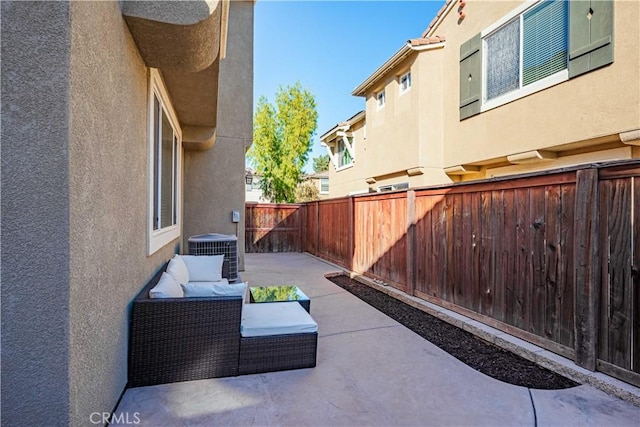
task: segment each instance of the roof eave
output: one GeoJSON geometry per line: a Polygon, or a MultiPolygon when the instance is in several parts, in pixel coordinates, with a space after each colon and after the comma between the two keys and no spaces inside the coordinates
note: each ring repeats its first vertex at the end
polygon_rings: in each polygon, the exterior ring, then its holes
{"type": "Polygon", "coordinates": [[[365,96],[367,90],[371,88],[376,83],[392,69],[409,56],[413,51],[409,45],[405,44],[390,58],[372,74],[352,91],[352,96],[365,96]]]}

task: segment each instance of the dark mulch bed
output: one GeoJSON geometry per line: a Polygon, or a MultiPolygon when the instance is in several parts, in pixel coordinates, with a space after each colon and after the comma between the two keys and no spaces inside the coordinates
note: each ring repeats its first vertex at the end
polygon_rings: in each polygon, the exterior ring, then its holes
{"type": "Polygon", "coordinates": [[[379,291],[343,275],[328,278],[328,279],[410,329],[471,367],[491,377],[511,384],[538,389],[561,389],[575,387],[577,383],[521,357],[487,342],[470,333],[422,311],[379,291]]]}

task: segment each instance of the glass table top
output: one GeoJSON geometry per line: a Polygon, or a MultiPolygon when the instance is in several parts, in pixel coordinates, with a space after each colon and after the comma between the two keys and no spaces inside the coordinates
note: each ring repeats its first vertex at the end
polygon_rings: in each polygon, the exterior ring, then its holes
{"type": "Polygon", "coordinates": [[[295,301],[302,301],[310,299],[296,286],[294,285],[285,285],[281,286],[253,287],[250,287],[250,292],[252,297],[255,302],[272,302],[295,301]]]}

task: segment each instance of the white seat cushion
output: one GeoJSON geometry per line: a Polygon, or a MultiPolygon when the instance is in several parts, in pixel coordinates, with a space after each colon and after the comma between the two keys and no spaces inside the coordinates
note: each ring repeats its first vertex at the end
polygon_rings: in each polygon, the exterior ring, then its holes
{"type": "Polygon", "coordinates": [[[222,280],[222,270],[224,258],[224,255],[215,255],[211,256],[207,255],[194,256],[190,255],[183,255],[181,258],[186,266],[189,276],[189,282],[214,282],[222,280]]]}
{"type": "Polygon", "coordinates": [[[300,304],[296,302],[276,302],[272,303],[255,303],[243,305],[241,327],[241,333],[243,337],[267,336],[288,334],[311,333],[318,331],[318,325],[300,304]]]}
{"type": "Polygon", "coordinates": [[[165,272],[163,272],[160,279],[156,285],[149,291],[149,298],[183,298],[183,290],[180,283],[172,276],[165,272]]]}

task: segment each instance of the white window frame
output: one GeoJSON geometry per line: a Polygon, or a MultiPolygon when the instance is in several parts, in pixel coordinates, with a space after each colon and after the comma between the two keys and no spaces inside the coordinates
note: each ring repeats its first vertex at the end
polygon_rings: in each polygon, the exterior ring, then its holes
{"type": "Polygon", "coordinates": [[[147,248],[147,255],[151,255],[160,249],[181,236],[182,222],[182,164],[183,158],[182,135],[178,120],[162,78],[158,70],[150,68],[148,103],[148,187],[147,248]],[[173,163],[175,167],[173,182],[175,186],[174,191],[176,222],[172,225],[154,231],[154,211],[156,200],[154,200],[154,191],[156,184],[154,177],[154,164],[159,160],[155,158],[155,129],[157,125],[154,121],[154,101],[157,98],[173,128],[174,135],[177,139],[176,156],[173,163]]]}
{"type": "Polygon", "coordinates": [[[377,110],[380,110],[384,108],[386,104],[386,98],[385,89],[382,89],[382,90],[376,93],[375,95],[377,110]]]}
{"type": "Polygon", "coordinates": [[[411,76],[411,71],[407,71],[407,72],[399,76],[398,80],[399,86],[399,94],[402,95],[410,91],[412,85],[411,76]],[[403,79],[404,79],[406,78],[407,84],[407,88],[403,87],[403,79]]]}
{"type": "MultiPolygon", "coordinates": [[[[353,154],[348,147],[344,141],[342,136],[338,136],[335,143],[336,168],[336,171],[339,171],[353,167],[355,159],[353,154]],[[339,149],[341,143],[344,147],[344,151],[348,152],[349,155],[352,162],[340,165],[342,158],[341,153],[339,149]]],[[[353,148],[353,137],[347,137],[347,140],[353,148]]]]}
{"type": "Polygon", "coordinates": [[[482,101],[481,112],[484,112],[527,96],[550,87],[569,80],[568,67],[563,70],[523,87],[522,86],[522,65],[523,57],[522,52],[524,35],[522,29],[522,24],[523,16],[527,10],[539,4],[543,0],[529,0],[519,6],[499,20],[481,32],[481,36],[483,45],[482,54],[482,101]],[[485,38],[500,29],[514,18],[520,19],[520,64],[519,68],[520,72],[520,88],[490,100],[486,100],[487,88],[487,49],[485,43],[485,38]]]}

